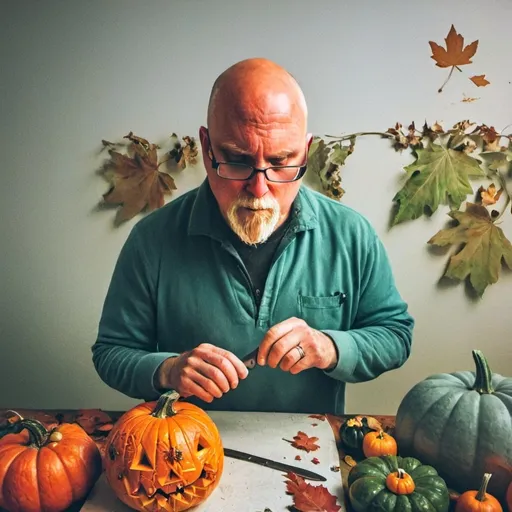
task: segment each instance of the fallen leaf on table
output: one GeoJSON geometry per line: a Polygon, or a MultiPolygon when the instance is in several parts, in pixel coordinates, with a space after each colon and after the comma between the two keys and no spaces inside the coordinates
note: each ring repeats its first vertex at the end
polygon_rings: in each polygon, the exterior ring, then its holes
{"type": "Polygon", "coordinates": [[[316,437],[310,437],[300,430],[295,437],[294,435],[294,441],[290,441],[286,439],[283,439],[291,444],[296,448],[303,450],[307,452],[314,451],[320,448],[320,446],[314,443],[320,438],[316,437]]]}
{"type": "Polygon", "coordinates": [[[346,455],[343,460],[349,467],[354,467],[357,463],[355,459],[349,455],[346,455]]]}
{"type": "Polygon", "coordinates": [[[107,425],[112,425],[113,421],[109,415],[100,409],[79,409],[75,420],[87,433],[91,435],[95,433],[108,432],[111,428],[104,426],[107,425]],[[103,429],[99,430],[101,426],[103,429]]]}
{"type": "Polygon", "coordinates": [[[293,473],[287,473],[286,477],[289,479],[286,482],[287,493],[293,495],[294,506],[297,511],[304,512],[337,512],[342,508],[337,503],[337,498],[329,492],[325,486],[321,485],[314,486],[308,483],[301,477],[293,473]]]}
{"type": "Polygon", "coordinates": [[[314,457],[311,461],[313,464],[318,465],[320,462],[318,458],[316,457],[314,457]]]}
{"type": "Polygon", "coordinates": [[[448,215],[458,222],[457,226],[441,230],[428,241],[429,245],[444,246],[452,244],[464,246],[457,254],[451,257],[444,275],[449,278],[463,280],[469,277],[470,283],[479,296],[482,296],[487,286],[497,282],[502,264],[502,259],[512,271],[512,245],[503,233],[502,229],[494,224],[488,211],[484,206],[467,202],[466,211],[452,211],[448,215]]]}
{"type": "Polygon", "coordinates": [[[308,417],[315,419],[323,421],[325,421],[325,415],[317,414],[312,414],[308,417]]]}
{"type": "Polygon", "coordinates": [[[302,460],[300,455],[296,455],[295,458],[295,460],[300,461],[302,460]]]}
{"type": "Polygon", "coordinates": [[[478,44],[478,40],[473,41],[472,43],[464,47],[464,39],[462,35],[458,34],[453,24],[445,40],[446,49],[431,40],[429,42],[432,52],[431,58],[436,61],[436,66],[443,68],[448,67],[465,65],[473,63],[470,59],[476,54],[478,44]]]}
{"type": "Polygon", "coordinates": [[[490,84],[490,83],[486,78],[485,80],[485,75],[476,75],[471,77],[470,78],[470,79],[473,83],[479,87],[484,87],[490,84]]]}
{"type": "Polygon", "coordinates": [[[312,423],[311,426],[314,427],[318,426],[318,424],[316,423],[312,423]]]}
{"type": "Polygon", "coordinates": [[[330,470],[334,472],[340,472],[340,466],[338,465],[334,465],[330,467],[330,470]]]}

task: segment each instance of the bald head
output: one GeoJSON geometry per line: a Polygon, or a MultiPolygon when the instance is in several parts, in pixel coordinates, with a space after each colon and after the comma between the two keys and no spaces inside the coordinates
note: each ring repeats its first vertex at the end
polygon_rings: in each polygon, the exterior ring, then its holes
{"type": "Polygon", "coordinates": [[[290,73],[280,66],[269,60],[261,58],[253,58],[238,62],[223,72],[217,79],[212,88],[208,107],[207,122],[209,128],[214,129],[217,123],[231,122],[235,118],[243,122],[251,122],[258,119],[261,115],[277,113],[281,110],[288,110],[291,115],[306,122],[307,116],[307,107],[303,93],[297,82],[290,73]]]}

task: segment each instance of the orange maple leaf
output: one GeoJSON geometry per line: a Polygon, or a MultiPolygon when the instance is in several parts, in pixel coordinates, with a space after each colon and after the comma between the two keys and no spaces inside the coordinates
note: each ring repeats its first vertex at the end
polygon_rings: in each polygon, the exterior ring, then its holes
{"type": "Polygon", "coordinates": [[[484,206],[489,206],[497,203],[500,197],[503,192],[503,188],[497,191],[494,182],[486,190],[482,185],[479,189],[478,192],[480,196],[481,201],[484,206]]]}
{"type": "Polygon", "coordinates": [[[323,421],[326,419],[325,415],[321,414],[313,414],[309,415],[310,418],[317,419],[323,421]]]}
{"type": "Polygon", "coordinates": [[[294,438],[293,442],[289,441],[294,447],[301,450],[305,450],[306,452],[315,451],[321,447],[315,443],[320,438],[316,437],[310,437],[300,430],[294,438]]]}
{"type": "Polygon", "coordinates": [[[286,477],[289,479],[286,481],[287,493],[293,495],[294,506],[297,511],[304,512],[338,512],[342,507],[337,504],[337,500],[336,496],[332,495],[325,486],[321,485],[315,486],[305,482],[303,478],[293,473],[287,473],[286,477]]]}
{"type": "Polygon", "coordinates": [[[173,178],[168,174],[158,170],[157,146],[150,144],[146,146],[142,144],[131,144],[134,152],[133,157],[111,150],[111,167],[114,173],[113,182],[113,187],[103,196],[105,203],[116,204],[123,204],[118,213],[117,220],[121,222],[131,219],[147,207],[148,212],[164,206],[164,194],[170,194],[176,187],[173,178]]]}
{"type": "Polygon", "coordinates": [[[485,78],[485,74],[483,75],[477,75],[470,77],[470,79],[473,83],[479,87],[484,87],[490,84],[490,82],[486,79],[485,78]]]}
{"type": "Polygon", "coordinates": [[[471,58],[476,52],[478,45],[478,40],[473,41],[472,43],[464,47],[464,40],[463,36],[457,33],[453,25],[452,25],[447,37],[445,39],[446,45],[446,49],[445,49],[433,41],[428,41],[432,50],[432,54],[431,58],[436,61],[436,66],[443,68],[464,65],[472,63],[471,58]]]}

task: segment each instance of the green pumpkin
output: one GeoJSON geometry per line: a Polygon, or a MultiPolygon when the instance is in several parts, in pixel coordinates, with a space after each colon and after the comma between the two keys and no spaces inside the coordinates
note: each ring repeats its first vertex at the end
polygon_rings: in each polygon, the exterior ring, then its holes
{"type": "Polygon", "coordinates": [[[339,432],[341,443],[345,453],[357,457],[363,457],[362,445],[364,436],[368,433],[374,430],[369,425],[367,416],[355,416],[345,420],[342,424],[339,432]]]}
{"type": "Polygon", "coordinates": [[[433,375],[416,385],[407,393],[399,407],[396,417],[395,436],[400,454],[416,457],[426,464],[434,466],[450,487],[460,492],[479,488],[484,473],[492,473],[493,477],[489,484],[488,492],[503,501],[510,477],[509,472],[512,465],[512,379],[491,373],[487,361],[480,351],[474,349],[473,354],[477,372],[459,372],[433,375]]]}
{"type": "Polygon", "coordinates": [[[360,462],[350,470],[348,477],[349,495],[350,501],[355,512],[366,512],[370,510],[378,510],[384,512],[448,512],[450,502],[448,489],[444,481],[433,467],[424,465],[416,458],[385,455],[378,457],[370,457],[360,462]],[[387,486],[386,479],[392,473],[398,472],[402,470],[414,480],[415,488],[410,494],[396,494],[387,486]]]}

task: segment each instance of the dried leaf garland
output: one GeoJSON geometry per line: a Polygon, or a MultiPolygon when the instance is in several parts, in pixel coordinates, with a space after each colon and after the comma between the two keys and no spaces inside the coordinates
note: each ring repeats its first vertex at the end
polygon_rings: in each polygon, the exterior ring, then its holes
{"type": "MultiPolygon", "coordinates": [[[[489,218],[493,225],[505,213],[512,202],[511,193],[505,182],[512,177],[512,133],[506,134],[499,132],[492,126],[462,120],[447,130],[437,121],[430,125],[426,121],[420,130],[413,121],[405,128],[398,122],[384,132],[359,132],[338,137],[331,135],[315,138],[310,150],[309,170],[324,177],[322,184],[326,195],[334,196],[328,190],[333,187],[324,173],[334,159],[334,147],[343,147],[348,140],[352,149],[341,162],[345,165],[346,157],[353,151],[357,137],[373,135],[388,139],[395,151],[410,150],[415,160],[403,168],[407,175],[405,182],[392,199],[395,205],[391,226],[431,215],[442,206],[448,207],[448,213],[463,209],[466,201],[476,200],[483,208],[490,207],[489,218]],[[475,180],[489,179],[490,184],[476,189],[471,182],[475,180]]],[[[478,295],[482,295],[487,285],[495,283],[500,272],[495,263],[492,272],[481,282],[469,276],[477,274],[477,270],[465,274],[478,295]]],[[[498,253],[508,241],[501,229],[505,242],[496,236],[489,236],[489,251],[498,253]]],[[[453,267],[447,266],[444,276],[453,277],[453,267]]],[[[468,237],[477,236],[478,230],[468,230],[468,237]]],[[[342,179],[339,175],[334,186],[342,179]]]]}

